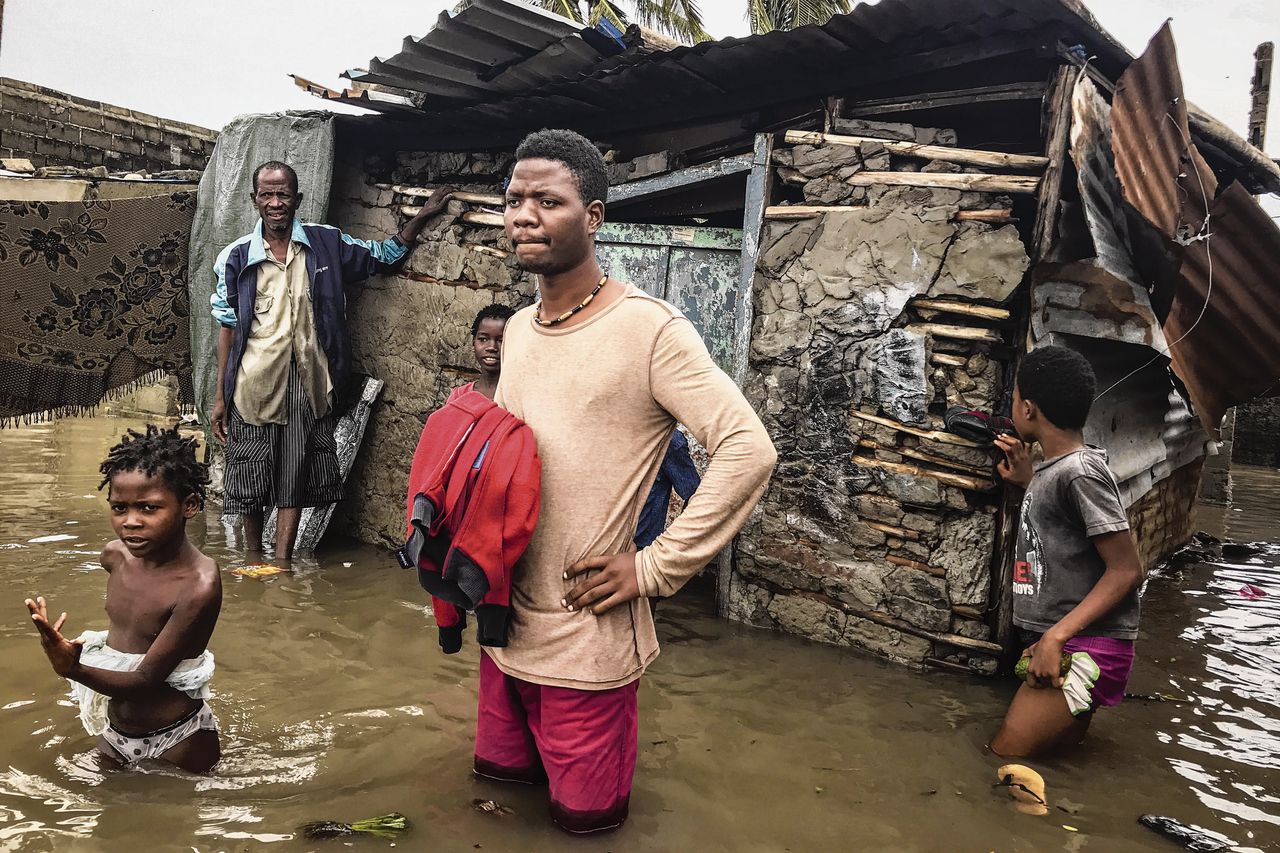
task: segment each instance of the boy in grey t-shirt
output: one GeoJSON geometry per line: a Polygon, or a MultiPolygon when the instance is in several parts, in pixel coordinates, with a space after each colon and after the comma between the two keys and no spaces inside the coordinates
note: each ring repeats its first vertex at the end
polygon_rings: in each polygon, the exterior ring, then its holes
{"type": "Polygon", "coordinates": [[[1019,689],[990,748],[999,755],[1033,757],[1057,747],[1073,745],[1082,740],[1096,707],[1120,703],[1133,661],[1139,614],[1138,590],[1143,572],[1118,489],[1103,451],[1084,445],[1082,431],[1095,394],[1096,381],[1090,365],[1079,353],[1063,347],[1049,346],[1029,352],[1019,369],[1013,400],[1013,421],[1023,440],[1041,444],[1044,460],[1032,467],[1025,443],[1010,435],[997,436],[996,444],[1007,456],[997,467],[1004,480],[1024,489],[1013,577],[1013,621],[1026,635],[1026,683],[1019,689]]]}

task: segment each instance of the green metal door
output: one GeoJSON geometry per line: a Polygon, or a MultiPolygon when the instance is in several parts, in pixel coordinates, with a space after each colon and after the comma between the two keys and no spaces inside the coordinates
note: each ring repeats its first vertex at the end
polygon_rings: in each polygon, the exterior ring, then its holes
{"type": "Polygon", "coordinates": [[[614,278],[632,282],[650,294],[670,302],[682,311],[701,333],[713,358],[731,377],[736,375],[736,340],[750,331],[739,328],[749,314],[750,294],[740,293],[742,231],[738,229],[611,223],[606,223],[597,234],[597,254],[604,269],[614,278]],[[747,306],[740,305],[738,300],[746,300],[747,306]]]}

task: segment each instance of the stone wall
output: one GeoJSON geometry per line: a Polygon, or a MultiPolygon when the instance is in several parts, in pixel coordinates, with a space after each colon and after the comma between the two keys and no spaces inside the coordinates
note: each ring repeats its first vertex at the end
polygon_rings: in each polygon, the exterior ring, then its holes
{"type": "MultiPolygon", "coordinates": [[[[408,465],[427,416],[443,403],[451,389],[477,377],[469,330],[475,315],[484,306],[497,302],[518,307],[532,301],[533,283],[517,269],[501,227],[463,223],[461,215],[476,208],[452,201],[445,212],[429,222],[406,265],[397,275],[377,277],[354,292],[348,307],[356,369],[386,382],[349,482],[339,524],[364,541],[403,544],[408,465]]],[[[405,152],[393,158],[352,153],[336,160],[328,221],[358,237],[382,240],[399,231],[406,219],[391,186],[449,184],[471,192],[496,193],[511,164],[507,156],[405,152]]]]}
{"type": "Polygon", "coordinates": [[[1184,545],[1195,531],[1194,522],[1195,507],[1201,479],[1203,457],[1174,471],[1170,476],[1156,484],[1150,491],[1131,506],[1128,511],[1131,528],[1134,534],[1144,569],[1150,570],[1184,545]]]}
{"type": "Polygon", "coordinates": [[[1232,461],[1242,464],[1280,468],[1280,397],[1255,400],[1238,406],[1236,412],[1234,439],[1232,451],[1232,461]]]}
{"type": "Polygon", "coordinates": [[[207,129],[68,94],[21,81],[0,77],[0,157],[30,159],[35,166],[103,166],[113,172],[156,172],[172,170],[203,170],[212,152],[217,133],[207,129]]]}
{"type": "MultiPolygon", "coordinates": [[[[741,538],[730,593],[731,617],[832,643],[859,647],[911,665],[938,659],[989,673],[995,665],[987,620],[1000,493],[993,479],[989,450],[941,432],[942,415],[952,404],[991,411],[1002,397],[1006,362],[1014,353],[1010,326],[962,312],[967,305],[1004,303],[1022,283],[1029,261],[1017,228],[956,219],[960,210],[1009,208],[1009,198],[951,190],[849,186],[844,179],[862,170],[919,169],[921,164],[892,157],[877,143],[860,146],[803,146],[774,152],[780,180],[799,188],[805,203],[843,207],[799,222],[770,220],[764,230],[754,286],[755,318],[747,392],[773,437],[781,459],[770,488],[741,538]],[[920,297],[934,301],[929,308],[912,302],[920,297]]],[[[928,163],[924,171],[959,171],[946,163],[928,163]]]]}

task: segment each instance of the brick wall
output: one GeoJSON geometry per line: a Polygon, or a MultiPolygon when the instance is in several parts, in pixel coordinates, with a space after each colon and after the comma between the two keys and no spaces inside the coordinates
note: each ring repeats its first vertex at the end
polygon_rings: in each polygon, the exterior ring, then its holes
{"type": "Polygon", "coordinates": [[[37,166],[105,166],[109,171],[154,172],[178,169],[203,169],[212,152],[217,133],[207,129],[68,94],[21,81],[0,77],[0,157],[28,158],[37,166]]]}
{"type": "Polygon", "coordinates": [[[1130,507],[1128,513],[1144,568],[1149,570],[1186,543],[1194,531],[1194,511],[1204,459],[1201,458],[1177,470],[1160,482],[1130,507]]]}

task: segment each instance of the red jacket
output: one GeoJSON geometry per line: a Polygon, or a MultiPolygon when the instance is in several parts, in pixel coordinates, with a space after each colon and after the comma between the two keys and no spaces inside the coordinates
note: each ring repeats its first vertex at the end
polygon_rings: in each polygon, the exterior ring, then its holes
{"type": "Polygon", "coordinates": [[[431,595],[444,653],[459,651],[466,609],[476,612],[478,642],[483,645],[505,646],[507,641],[511,571],[532,537],[539,511],[541,466],[531,430],[520,420],[475,391],[453,395],[426,423],[412,461],[408,487],[406,544],[397,552],[402,565],[418,569],[420,583],[431,595]]]}

